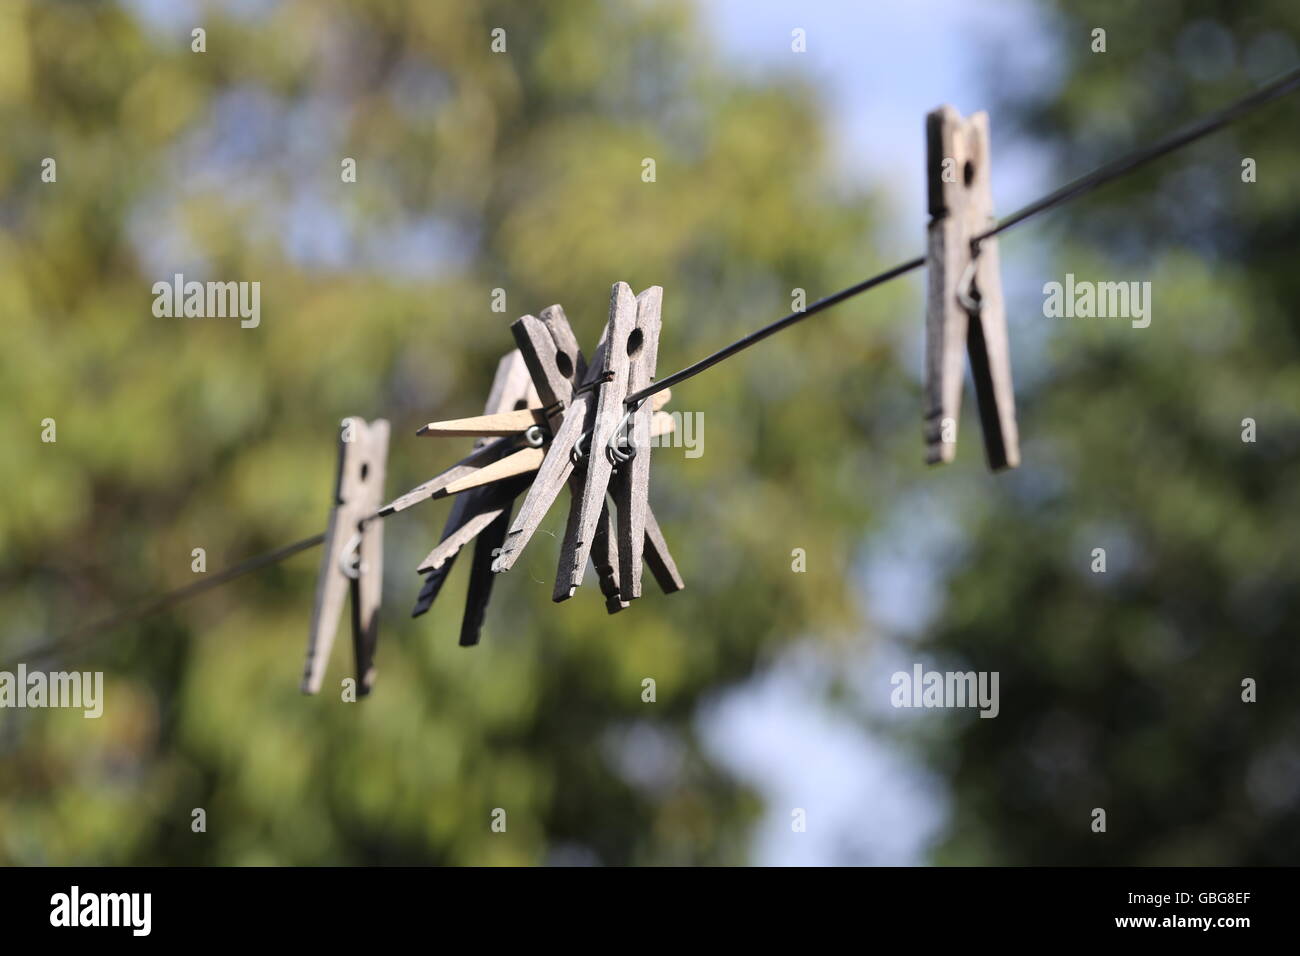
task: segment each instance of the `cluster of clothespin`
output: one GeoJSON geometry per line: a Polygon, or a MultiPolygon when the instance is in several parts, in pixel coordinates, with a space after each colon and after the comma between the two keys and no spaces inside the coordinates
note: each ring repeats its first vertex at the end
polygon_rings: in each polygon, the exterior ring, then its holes
{"type": "Polygon", "coordinates": [[[340,444],[338,477],[310,633],[304,692],[318,692],[346,590],[351,589],[358,693],[366,694],[372,686],[375,625],[382,570],[382,519],[427,499],[455,496],[439,541],[416,570],[425,577],[412,615],[425,614],[440,592],[461,548],[475,542],[459,643],[477,644],[495,574],[511,569],[566,484],[572,498],[557,571],[554,601],[568,600],[582,583],[588,560],[594,565],[609,613],[616,613],[641,596],[644,564],[666,594],[685,587],[648,501],[651,440],[672,431],[676,422],[661,410],[671,395],[666,389],[646,401],[627,402],[627,396],[653,382],[660,334],[662,289],[656,285],[635,296],[622,281],[613,286],[608,322],[588,364],[560,305],[518,319],[510,327],[518,347],[501,358],[482,416],[429,423],[419,430],[420,436],[475,438],[472,452],[449,469],[380,507],[388,422],[347,419],[340,444]],[[523,501],[511,520],[517,498],[523,501]]]}
{"type": "MultiPolygon", "coordinates": [[[[495,574],[512,568],[566,483],[572,495],[553,598],[560,602],[574,595],[591,560],[610,614],[642,595],[642,567],[646,563],[665,594],[684,586],[648,501],[651,438],[672,431],[673,418],[660,410],[671,394],[666,389],[629,403],[654,380],[661,320],[662,289],[656,285],[636,295],[621,281],[613,286],[608,322],[588,364],[560,305],[522,317],[510,326],[518,348],[502,357],[482,416],[429,423],[418,434],[434,437],[473,437],[474,450],[454,466],[381,507],[389,427],[385,420],[346,419],[340,444],[338,475],[313,612],[303,690],[318,692],[346,593],[350,588],[358,694],[371,690],[382,570],[382,519],[430,498],[456,496],[439,541],[416,570],[425,577],[413,614],[425,614],[440,592],[462,546],[475,541],[460,644],[477,644],[495,574]]],[[[1019,465],[1018,437],[996,239],[979,237],[993,224],[986,113],[964,119],[949,106],[927,116],[929,196],[925,439],[928,463],[950,462],[954,457],[963,378],[963,351],[969,357],[989,464],[994,470],[1019,465]]]]}

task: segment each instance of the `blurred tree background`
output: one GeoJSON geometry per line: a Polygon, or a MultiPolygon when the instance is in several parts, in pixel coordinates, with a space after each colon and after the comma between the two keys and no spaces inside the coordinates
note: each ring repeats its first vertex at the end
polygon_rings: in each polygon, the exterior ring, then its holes
{"type": "MultiPolygon", "coordinates": [[[[8,132],[0,172],[5,232],[0,242],[1,408],[10,450],[2,457],[5,657],[140,597],[192,582],[191,549],[204,546],[211,571],[321,529],[327,513],[339,419],[387,416],[395,426],[387,489],[395,495],[453,462],[465,449],[413,437],[427,420],[478,413],[514,317],[562,302],[589,352],[605,322],[611,283],[666,287],[661,367],[669,370],[791,306],[791,288],[830,289],[839,278],[886,264],[866,254],[872,203],[825,178],[824,118],[807,83],[737,81],[717,64],[685,3],[291,2],[205,10],[206,53],[191,53],[190,22],[167,27],[127,9],[87,3],[6,3],[0,40],[0,121],[8,132]],[[153,317],[151,283],[180,272],[189,280],[261,281],[261,323],[153,317]],[[38,178],[45,156],[57,159],[57,184],[38,178]],[[57,420],[57,444],[38,440],[44,418],[57,420]],[[343,158],[357,160],[357,183],[340,182],[343,158]],[[491,52],[491,30],[506,30],[506,53],[491,52]],[[490,310],[495,288],[506,290],[508,313],[490,310]],[[656,182],[642,182],[645,157],[656,160],[656,182]]],[[[428,503],[389,523],[378,692],[358,705],[297,693],[318,551],[227,586],[50,666],[107,668],[105,716],[7,710],[0,724],[0,859],[18,863],[533,863],[547,860],[664,863],[741,861],[757,801],[698,753],[691,722],[701,694],[752,672],[769,646],[797,628],[851,633],[855,613],[842,582],[856,541],[874,508],[866,480],[872,395],[906,386],[867,324],[846,309],[791,353],[773,348],[680,394],[673,407],[706,412],[703,457],[660,452],[652,499],[690,589],[670,600],[656,593],[611,620],[594,584],[561,607],[550,600],[558,543],[540,534],[515,570],[498,582],[480,648],[457,647],[465,561],[428,617],[408,620],[420,582],[413,569],[439,535],[447,503],[428,503]],[[647,723],[665,747],[661,770],[630,780],[613,755],[647,723]],[[792,548],[810,551],[808,574],[790,573],[792,548]],[[193,807],[207,809],[208,833],[190,833],[193,807]],[[507,810],[507,835],[488,829],[496,807],[507,810]],[[657,680],[657,703],[641,702],[643,678],[657,680]]],[[[326,685],[351,674],[345,624],[326,685]]],[[[542,528],[563,530],[563,500],[542,528]]]]}
{"type": "MultiPolygon", "coordinates": [[[[1006,497],[985,496],[972,516],[960,562],[950,570],[945,607],[922,642],[923,653],[1001,671],[1001,716],[955,724],[926,742],[956,798],[938,862],[1031,864],[1242,865],[1294,864],[1300,857],[1300,664],[1293,648],[1300,596],[1300,274],[1295,267],[1300,230],[1295,157],[1300,146],[1300,104],[1294,95],[1231,128],[1063,209],[1004,241],[1003,262],[1044,239],[1052,250],[1046,280],[1151,280],[1152,325],[1138,330],[1121,320],[1030,318],[1051,325],[1040,375],[1018,387],[1026,468],[1010,479],[1006,497]],[[1104,836],[1088,826],[1097,807],[1108,811],[1104,836]],[[1246,677],[1258,681],[1258,703],[1241,701],[1246,677]],[[1106,549],[1107,572],[1091,572],[1094,548],[1106,549]],[[1257,182],[1242,182],[1246,157],[1257,161],[1257,182]],[[1256,443],[1242,441],[1247,417],[1258,425],[1256,443]]],[[[1056,22],[1065,79],[1062,88],[1007,89],[997,119],[1013,119],[1051,150],[1053,181],[1064,182],[1296,68],[1300,9],[1287,2],[1144,4],[1059,2],[1056,22]],[[1107,29],[1107,51],[1093,54],[1089,38],[1095,26],[1107,29]]]]}
{"type": "MultiPolygon", "coordinates": [[[[921,465],[916,350],[920,283],[890,284],[675,390],[673,408],[704,412],[704,456],[658,450],[651,496],[689,588],[607,618],[593,582],[563,606],[549,601],[558,545],[542,534],[496,588],[479,648],[456,647],[466,568],[457,568],[430,616],[407,619],[420,582],[412,570],[439,534],[447,503],[426,503],[389,523],[377,690],[359,705],[297,693],[318,551],[231,584],[48,665],[107,671],[104,717],[61,711],[0,712],[0,863],[744,863],[762,802],[701,747],[696,714],[710,696],[761,671],[796,637],[847,657],[874,631],[855,584],[863,541],[916,506],[912,490],[928,483],[936,514],[959,516],[962,542],[933,567],[942,599],[919,647],[924,661],[1001,672],[1001,716],[898,724],[951,788],[952,816],[936,862],[1254,863],[1295,860],[1300,716],[1288,639],[1298,597],[1300,404],[1294,288],[1296,102],[1287,102],[1004,240],[1004,261],[1048,249],[1042,278],[1152,279],[1153,325],[1056,320],[1018,379],[1026,466],[1012,476],[986,476],[970,403],[957,466],[938,473],[921,465]],[[1242,677],[1260,681],[1260,703],[1240,703],[1242,677]],[[1089,813],[1107,807],[1109,833],[1092,834],[1089,813]],[[1258,160],[1258,183],[1241,183],[1241,157],[1258,160]],[[1241,418],[1259,422],[1259,442],[1241,443],[1241,418]],[[1108,550],[1107,574],[1089,572],[1094,547],[1108,550]],[[208,811],[208,833],[190,832],[194,807],[208,811]],[[806,549],[808,573],[791,573],[792,549],[806,549]],[[508,811],[506,834],[489,829],[496,807],[508,811]],[[657,702],[640,700],[645,677],[657,681],[657,702]]],[[[813,85],[793,72],[741,76],[720,60],[689,3],[369,1],[206,5],[198,22],[140,15],[143,6],[10,0],[0,14],[0,422],[8,439],[0,463],[0,652],[4,659],[141,597],[193,582],[191,549],[205,547],[211,571],[319,530],[327,514],[338,420],[352,414],[391,419],[390,497],[452,463],[462,450],[413,437],[423,421],[478,413],[513,318],[560,301],[590,352],[614,281],[666,289],[660,372],[669,372],[789,309],[794,288],[814,298],[894,263],[877,245],[885,198],[835,176],[827,147],[835,123],[813,85]],[[189,280],[260,281],[262,321],[154,318],[151,285],[180,272],[189,280]],[[206,53],[191,53],[191,27],[206,28],[206,53]],[[56,419],[58,443],[40,442],[42,419],[56,419]],[[40,182],[43,158],[57,160],[58,182],[40,182]],[[491,52],[492,29],[505,29],[507,52],[491,52]],[[492,312],[493,289],[506,290],[508,312],[492,312]],[[351,157],[358,182],[341,182],[340,162],[351,157]]],[[[1064,86],[1005,90],[992,126],[1053,148],[1060,182],[1291,67],[1300,12],[1276,0],[1247,6],[1093,4],[1084,23],[1060,6],[1064,86]],[[1108,53],[1087,52],[1092,26],[1108,28],[1108,53]]],[[[352,673],[345,622],[326,687],[352,673]]],[[[1013,314],[1013,336],[1050,320],[1013,314]]],[[[559,532],[563,506],[542,527],[559,532]]]]}

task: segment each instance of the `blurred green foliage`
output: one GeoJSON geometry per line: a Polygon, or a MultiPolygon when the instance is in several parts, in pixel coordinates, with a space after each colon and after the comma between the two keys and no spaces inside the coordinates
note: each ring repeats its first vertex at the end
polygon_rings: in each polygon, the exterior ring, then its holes
{"type": "MultiPolygon", "coordinates": [[[[1029,319],[1052,324],[1041,377],[1019,383],[1025,468],[1011,480],[1012,495],[987,498],[969,523],[968,549],[952,572],[945,606],[921,653],[1001,672],[1002,710],[997,720],[967,720],[927,745],[954,792],[954,813],[935,860],[955,863],[1199,865],[1294,864],[1300,857],[1300,665],[1294,647],[1300,599],[1300,274],[1300,200],[1296,188],[1300,103],[1293,95],[1225,131],[1071,205],[1003,241],[1003,263],[1046,239],[1054,253],[1043,279],[1151,280],[1154,318],[1146,330],[1111,320],[1029,319]],[[1093,548],[1107,549],[1107,573],[1091,572],[1093,548]],[[1258,681],[1258,703],[1242,703],[1243,679],[1258,681]],[[1107,809],[1107,833],[1089,829],[1095,807],[1107,809]],[[1257,160],[1257,182],[1241,179],[1246,156],[1257,160]],[[1241,440],[1246,417],[1258,423],[1256,443],[1241,440]]],[[[1058,4],[1054,28],[1061,53],[1062,88],[1008,89],[998,112],[1051,149],[1053,180],[1062,182],[1215,109],[1295,67],[1300,7],[1274,0],[1248,4],[1058,4]],[[1090,52],[1092,29],[1107,29],[1107,52],[1090,52]]]]}
{"type": "MultiPolygon", "coordinates": [[[[925,664],[1000,671],[1001,716],[896,722],[951,788],[952,818],[933,859],[947,863],[1294,863],[1300,778],[1298,667],[1290,647],[1300,585],[1300,411],[1295,102],[1287,102],[1003,239],[1007,276],[1047,248],[1051,259],[1012,313],[1025,467],[1010,476],[985,475],[970,401],[957,464],[938,473],[921,465],[916,374],[920,282],[892,283],[675,390],[674,409],[704,412],[704,457],[657,451],[651,496],[689,588],[607,618],[593,582],[568,604],[550,603],[557,544],[540,534],[516,570],[498,581],[480,648],[457,648],[463,566],[427,618],[406,618],[420,582],[412,570],[438,536],[447,504],[428,503],[389,523],[377,693],[359,705],[297,693],[318,552],[303,555],[127,629],[52,666],[108,670],[104,718],[57,711],[0,714],[0,863],[738,863],[761,805],[709,757],[695,726],[701,704],[767,666],[793,640],[812,638],[831,661],[851,661],[875,634],[859,585],[863,544],[883,529],[956,519],[962,540],[932,563],[940,601],[915,653],[925,664]],[[1037,286],[1066,274],[1153,281],[1153,325],[1041,318],[1037,286]],[[616,756],[649,727],[671,756],[631,780],[616,756]],[[1241,157],[1258,159],[1258,183],[1240,182],[1241,157]],[[1242,678],[1259,681],[1259,704],[1240,702],[1242,678]],[[1094,547],[1108,549],[1107,574],[1089,572],[1094,547]],[[1257,419],[1259,442],[1240,442],[1242,418],[1257,419]],[[208,833],[190,832],[193,807],[208,810],[208,833]],[[791,549],[807,550],[807,574],[791,574],[791,549]],[[1108,834],[1088,829],[1097,806],[1108,809],[1108,834]],[[507,834],[490,832],[495,807],[508,811],[507,834]],[[657,703],[641,702],[643,678],[657,680],[657,703]]],[[[306,1],[205,10],[207,53],[191,53],[189,26],[105,4],[8,0],[0,15],[0,425],[0,652],[5,658],[139,598],[192,582],[190,549],[204,546],[211,570],[319,530],[327,512],[338,419],[353,413],[394,422],[388,489],[395,495],[451,463],[462,450],[413,437],[426,420],[478,413],[513,317],[561,302],[589,351],[615,280],[666,288],[660,371],[675,369],[790,308],[792,289],[819,296],[890,264],[872,251],[880,204],[833,176],[818,92],[793,73],[740,76],[724,66],[687,3],[306,1]],[[178,271],[188,279],[261,281],[262,323],[153,317],[151,284],[178,271]],[[40,182],[42,158],[57,159],[58,183],[40,182]],[[340,182],[342,158],[357,159],[358,182],[340,182]],[[58,443],[40,442],[42,419],[57,420],[58,443]],[[495,27],[507,30],[507,54],[489,50],[495,27]],[[490,311],[495,288],[507,290],[507,314],[490,311]],[[641,181],[643,158],[655,158],[657,182],[641,181]]],[[[1010,87],[992,109],[994,137],[1030,136],[1052,152],[1060,182],[1236,96],[1291,63],[1300,15],[1287,1],[1127,5],[1116,0],[1055,16],[1062,86],[1010,87]],[[1108,28],[1108,52],[1089,53],[1090,29],[1108,28]]],[[[344,634],[326,685],[351,674],[344,634]]]]}
{"type": "MultiPolygon", "coordinates": [[[[326,517],[339,419],[353,413],[394,422],[389,492],[413,486],[465,452],[413,436],[425,420],[477,413],[514,317],[562,302],[588,350],[604,324],[611,283],[666,287],[661,369],[671,370],[789,308],[795,286],[814,296],[881,265],[868,250],[872,202],[828,177],[824,121],[812,88],[787,76],[739,80],[721,68],[684,3],[287,2],[242,15],[206,8],[206,54],[190,52],[190,25],[168,27],[101,3],[5,3],[0,37],[0,314],[0,417],[7,440],[0,462],[0,604],[5,658],[136,599],[192,582],[191,548],[205,547],[210,571],[320,529],[326,517]],[[191,280],[261,281],[261,326],[244,331],[234,319],[155,319],[150,286],[179,272],[191,280]],[[39,181],[42,158],[57,159],[57,184],[39,181]],[[492,28],[507,30],[507,54],[490,52],[492,28]],[[39,441],[42,419],[57,420],[57,444],[39,441]],[[358,182],[340,182],[343,157],[357,160],[358,182]],[[508,314],[490,311],[494,288],[507,290],[508,314]],[[657,182],[642,182],[642,158],[657,160],[657,182]]],[[[51,666],[108,669],[105,716],[9,710],[0,720],[0,860],[13,863],[332,863],[741,862],[758,803],[702,754],[692,724],[701,696],[745,677],[795,633],[852,634],[861,623],[844,579],[875,508],[869,472],[876,397],[909,387],[863,307],[847,307],[811,333],[679,390],[674,408],[705,412],[704,456],[658,452],[652,498],[689,588],[670,600],[654,592],[616,619],[607,618],[595,584],[561,607],[549,601],[558,544],[540,534],[517,569],[498,582],[480,648],[457,648],[463,566],[426,619],[406,618],[420,583],[412,570],[439,534],[447,503],[425,504],[389,523],[377,693],[359,705],[297,693],[318,551],[301,556],[120,632],[51,666]],[[609,752],[647,722],[677,754],[651,786],[621,776],[609,752]],[[207,809],[208,833],[190,833],[193,807],[207,809]],[[808,573],[790,573],[794,547],[808,550],[808,573]],[[508,810],[507,835],[488,828],[495,807],[508,810]],[[657,680],[657,703],[641,702],[643,678],[657,680]]],[[[326,686],[351,674],[345,629],[326,686]]],[[[892,289],[871,304],[883,315],[906,293],[892,289]]],[[[542,527],[563,529],[563,504],[542,527]]]]}

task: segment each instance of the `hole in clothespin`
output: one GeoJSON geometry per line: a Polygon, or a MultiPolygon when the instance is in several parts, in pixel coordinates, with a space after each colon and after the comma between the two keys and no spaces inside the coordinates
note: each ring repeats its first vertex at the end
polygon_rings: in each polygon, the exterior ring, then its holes
{"type": "Polygon", "coordinates": [[[634,328],[628,337],[627,344],[627,354],[629,358],[635,356],[642,346],[644,337],[642,330],[639,328],[634,328]]]}
{"type": "Polygon", "coordinates": [[[521,398],[514,403],[513,408],[516,411],[524,409],[528,407],[528,403],[526,399],[521,398]]]}
{"type": "Polygon", "coordinates": [[[972,185],[975,177],[975,169],[974,164],[971,160],[967,160],[964,165],[963,170],[964,184],[968,187],[972,185]]]}
{"type": "Polygon", "coordinates": [[[558,370],[561,376],[565,378],[571,378],[574,371],[574,365],[571,357],[563,351],[557,350],[555,362],[558,370]]]}
{"type": "Polygon", "coordinates": [[[361,481],[365,481],[368,477],[369,473],[369,466],[368,462],[362,462],[360,470],[360,477],[361,481]]]}

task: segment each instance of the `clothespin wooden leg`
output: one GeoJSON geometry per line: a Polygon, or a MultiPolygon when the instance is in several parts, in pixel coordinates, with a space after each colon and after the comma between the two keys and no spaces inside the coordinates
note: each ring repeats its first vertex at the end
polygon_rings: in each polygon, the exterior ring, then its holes
{"type": "Polygon", "coordinates": [[[509,454],[516,446],[514,442],[505,438],[488,440],[480,446],[476,445],[475,450],[463,459],[441,473],[386,504],[379,512],[383,517],[403,511],[418,503],[433,498],[444,497],[448,486],[470,477],[509,454]]]}
{"type": "Polygon", "coordinates": [[[440,541],[417,567],[417,572],[423,574],[436,572],[451,562],[463,547],[478,536],[499,514],[511,502],[500,493],[500,486],[491,486],[462,496],[456,500],[461,506],[450,513],[440,541]]]}
{"type": "Polygon", "coordinates": [[[571,597],[581,584],[614,469],[607,449],[624,416],[623,401],[627,394],[629,371],[628,351],[641,343],[631,337],[636,330],[637,302],[627,283],[619,282],[613,286],[603,359],[602,380],[598,386],[591,432],[590,448],[584,459],[586,467],[582,493],[571,506],[577,513],[569,522],[559,561],[554,600],[561,601],[571,597]]]}
{"type": "MultiPolygon", "coordinates": [[[[383,576],[383,521],[372,521],[364,528],[360,547],[361,573],[351,582],[355,670],[359,696],[367,695],[372,689],[375,677],[374,659],[378,636],[379,614],[382,598],[383,576]]],[[[376,496],[376,505],[382,499],[376,496]]]]}
{"type": "Polygon", "coordinates": [[[427,574],[411,616],[417,617],[427,612],[435,601],[453,566],[457,555],[465,543],[473,539],[495,516],[484,505],[481,491],[457,497],[447,518],[439,543],[417,568],[418,573],[427,574]]]}
{"type": "Polygon", "coordinates": [[[374,520],[362,526],[362,520],[371,517],[381,505],[390,427],[384,419],[367,422],[355,417],[344,420],[340,439],[334,501],[327,529],[309,633],[308,646],[302,688],[307,694],[319,691],[335,637],[345,596],[351,591],[353,611],[353,635],[359,696],[368,693],[373,682],[373,661],[382,591],[382,523],[374,520]]]}
{"type": "Polygon", "coordinates": [[[436,600],[447,578],[452,561],[448,561],[441,567],[425,576],[424,581],[411,614],[412,618],[418,617],[426,613],[436,600]]]}
{"type": "Polygon", "coordinates": [[[669,551],[666,542],[653,512],[648,509],[646,518],[644,559],[664,594],[675,593],[686,586],[669,551]]]}
{"type": "Polygon", "coordinates": [[[965,120],[949,105],[931,112],[927,118],[928,177],[930,218],[927,255],[928,280],[925,432],[928,463],[949,462],[954,458],[963,379],[964,351],[969,355],[989,466],[995,470],[1019,465],[1018,433],[996,239],[988,238],[973,246],[973,239],[993,224],[987,114],[980,112],[965,120]]]}
{"type": "Polygon", "coordinates": [[[606,599],[606,606],[609,613],[614,614],[628,606],[628,602],[620,592],[619,557],[617,531],[607,505],[602,511],[592,548],[592,562],[598,576],[602,593],[606,599]]]}
{"type": "MultiPolygon", "coordinates": [[[[494,581],[491,566],[503,542],[510,523],[511,505],[507,504],[476,539],[459,642],[461,646],[472,646],[478,644],[494,581]]],[[[512,503],[515,495],[509,496],[512,503]]],[[[523,490],[516,485],[516,490],[523,490]]]]}
{"type": "MultiPolygon", "coordinates": [[[[623,600],[640,598],[642,591],[642,569],[647,513],[651,451],[650,426],[653,414],[649,403],[645,402],[631,414],[627,432],[632,436],[633,457],[619,466],[613,493],[618,515],[618,547],[623,600]]],[[[628,393],[650,386],[654,378],[661,322],[662,287],[653,286],[637,295],[637,324],[630,337],[628,393]]]]}

